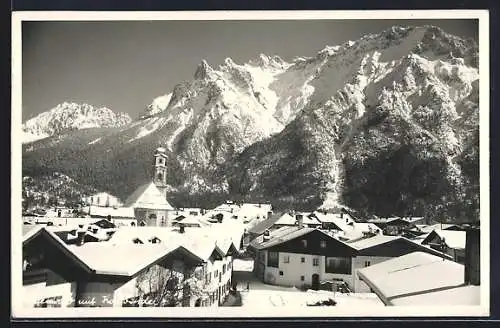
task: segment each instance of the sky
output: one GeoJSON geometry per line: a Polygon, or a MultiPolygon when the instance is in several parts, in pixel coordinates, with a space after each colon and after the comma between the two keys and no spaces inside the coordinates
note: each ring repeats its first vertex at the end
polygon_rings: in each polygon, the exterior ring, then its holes
{"type": "Polygon", "coordinates": [[[262,54],[277,55],[287,61],[299,56],[313,56],[327,45],[333,46],[349,40],[356,40],[366,34],[380,32],[394,25],[406,26],[433,25],[441,27],[446,32],[467,38],[478,38],[478,21],[446,19],[434,20],[379,20],[361,20],[212,21],[85,21],[61,22],[53,21],[24,21],[22,27],[22,117],[24,121],[52,108],[65,101],[83,102],[96,106],[105,106],[115,111],[127,113],[135,119],[154,98],[171,92],[175,84],[192,79],[198,65],[204,58],[214,69],[222,64],[225,58],[230,57],[239,65],[262,54]]]}

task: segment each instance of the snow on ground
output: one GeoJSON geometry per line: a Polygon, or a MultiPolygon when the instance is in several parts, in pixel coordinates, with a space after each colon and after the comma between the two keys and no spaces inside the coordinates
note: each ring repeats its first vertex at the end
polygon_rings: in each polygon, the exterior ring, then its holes
{"type": "Polygon", "coordinates": [[[242,299],[242,306],[251,308],[254,307],[304,307],[310,304],[331,299],[337,302],[334,308],[343,307],[384,307],[384,305],[376,295],[371,293],[357,293],[349,294],[335,293],[327,291],[311,291],[303,292],[297,289],[293,288],[282,287],[282,290],[277,290],[275,285],[273,289],[265,290],[261,289],[257,290],[250,287],[250,291],[241,291],[242,299]]]}
{"type": "Polygon", "coordinates": [[[291,307],[302,307],[321,301],[325,301],[330,298],[336,301],[338,305],[329,308],[348,307],[384,307],[382,301],[373,293],[360,293],[344,294],[336,292],[324,291],[318,291],[308,290],[306,293],[294,287],[287,287],[264,284],[255,277],[252,272],[254,264],[252,259],[234,259],[233,264],[234,278],[238,283],[237,288],[240,290],[242,298],[242,306],[251,308],[256,307],[280,307],[284,306],[291,307]],[[247,282],[249,283],[249,291],[246,290],[247,282]]]}

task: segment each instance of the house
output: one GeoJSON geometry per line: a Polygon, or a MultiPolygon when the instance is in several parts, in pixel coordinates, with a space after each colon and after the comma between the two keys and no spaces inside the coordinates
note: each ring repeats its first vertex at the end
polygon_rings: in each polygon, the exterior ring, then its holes
{"type": "Polygon", "coordinates": [[[381,263],[358,270],[358,277],[372,289],[386,305],[406,306],[480,305],[480,286],[466,283],[464,279],[464,265],[427,253],[419,252],[412,253],[385,261],[381,263]]]}
{"type": "Polygon", "coordinates": [[[88,196],[82,198],[82,200],[85,204],[90,205],[102,207],[119,207],[123,206],[123,204],[121,200],[117,197],[111,194],[105,192],[102,192],[88,196]]]}
{"type": "MultiPolygon", "coordinates": [[[[150,238],[150,242],[137,244],[130,241],[126,243],[107,242],[95,243],[85,243],[81,245],[68,245],[53,232],[42,227],[29,231],[23,240],[23,257],[26,264],[23,271],[24,301],[29,306],[91,306],[95,307],[124,306],[147,306],[160,290],[171,290],[174,285],[181,289],[182,306],[215,306],[222,302],[229,291],[232,268],[226,258],[234,253],[234,245],[223,243],[224,252],[209,238],[172,238],[157,242],[158,238],[150,238]],[[209,273],[214,276],[215,284],[208,280],[209,273]],[[160,276],[168,279],[158,280],[160,276]],[[164,280],[165,285],[158,285],[164,280]]],[[[173,304],[162,304],[162,306],[173,306],[173,304]]],[[[140,231],[148,228],[134,228],[140,231]]]]}
{"type": "Polygon", "coordinates": [[[391,235],[398,235],[402,234],[404,229],[412,226],[412,223],[402,218],[398,217],[391,217],[387,218],[381,218],[371,219],[367,221],[376,225],[383,230],[384,234],[391,235]]]}
{"type": "Polygon", "coordinates": [[[91,206],[86,206],[82,208],[82,212],[87,213],[91,218],[102,219],[108,219],[116,225],[121,226],[137,225],[137,220],[135,216],[134,208],[130,207],[113,207],[91,206]]]}
{"type": "Polygon", "coordinates": [[[271,231],[257,238],[250,243],[249,248],[254,254],[254,272],[259,279],[266,283],[270,284],[301,287],[305,286],[315,289],[326,282],[347,284],[350,289],[356,292],[369,292],[368,286],[360,282],[355,273],[357,269],[387,260],[391,258],[418,251],[439,255],[442,253],[413,242],[405,238],[394,236],[374,235],[350,242],[343,241],[338,238],[336,232],[305,227],[295,226],[285,227],[271,231]]]}
{"type": "Polygon", "coordinates": [[[117,231],[108,242],[118,246],[123,245],[136,243],[141,245],[151,243],[154,239],[158,243],[168,243],[175,242],[183,245],[188,249],[202,258],[207,259],[211,254],[206,254],[215,248],[219,254],[214,257],[212,261],[206,262],[204,268],[206,284],[205,288],[210,292],[211,298],[207,300],[211,306],[216,299],[218,305],[223,302],[224,298],[228,295],[232,280],[232,268],[233,256],[237,254],[241,247],[243,236],[243,231],[242,226],[235,223],[226,223],[213,226],[176,228],[168,227],[154,227],[122,228],[117,231]]]}
{"type": "Polygon", "coordinates": [[[322,223],[317,218],[317,217],[311,214],[303,213],[292,214],[290,213],[272,213],[270,217],[258,223],[252,227],[248,229],[245,238],[245,244],[247,245],[253,240],[267,231],[271,231],[283,227],[288,227],[292,226],[303,225],[314,228],[321,227],[322,223]]]}
{"type": "Polygon", "coordinates": [[[204,209],[200,208],[179,208],[175,210],[175,214],[173,215],[178,216],[182,215],[187,216],[189,215],[194,216],[200,216],[204,215],[206,211],[204,209]]]}
{"type": "Polygon", "coordinates": [[[431,232],[421,243],[423,245],[428,245],[432,248],[446,253],[452,256],[453,260],[459,263],[464,263],[465,259],[466,233],[465,231],[443,230],[436,229],[431,232]]]}
{"type": "Polygon", "coordinates": [[[171,225],[174,226],[179,226],[181,225],[185,227],[199,227],[206,226],[210,225],[210,223],[205,221],[200,217],[189,215],[187,216],[181,215],[173,219],[171,225]]]}
{"type": "Polygon", "coordinates": [[[437,223],[435,224],[429,225],[421,224],[417,224],[414,230],[415,230],[423,234],[428,234],[437,229],[442,230],[444,230],[463,231],[464,229],[458,225],[454,224],[437,223]]]}
{"type": "Polygon", "coordinates": [[[259,204],[247,203],[243,203],[238,211],[238,217],[246,224],[250,223],[255,221],[257,223],[269,218],[272,214],[272,206],[269,204],[257,203],[259,204]]]}
{"type": "MultiPolygon", "coordinates": [[[[349,242],[347,243],[349,245],[357,250],[356,256],[353,260],[352,267],[357,269],[371,266],[401,256],[414,252],[422,252],[450,260],[451,258],[440,252],[414,242],[406,238],[398,236],[378,235],[349,242]]],[[[352,284],[354,292],[370,292],[370,287],[360,280],[358,276],[354,273],[352,279],[352,284]]]]}
{"type": "Polygon", "coordinates": [[[170,219],[175,211],[173,207],[168,202],[161,191],[157,187],[154,182],[150,182],[141,186],[133,193],[129,197],[125,202],[125,207],[134,208],[134,215],[137,220],[139,226],[168,226],[170,223],[170,219]]]}
{"type": "Polygon", "coordinates": [[[372,223],[360,222],[354,220],[351,216],[344,213],[328,213],[314,212],[313,214],[322,224],[322,228],[331,231],[335,231],[338,238],[345,241],[354,240],[366,237],[364,236],[375,234],[382,234],[382,231],[379,227],[372,223]]]}
{"type": "Polygon", "coordinates": [[[255,260],[254,267],[255,273],[259,279],[268,284],[299,287],[307,285],[314,289],[318,289],[321,280],[342,279],[349,279],[352,275],[351,259],[355,256],[356,250],[348,245],[318,229],[296,226],[286,227],[273,231],[269,237],[265,235],[254,240],[249,247],[255,252],[255,260]]]}

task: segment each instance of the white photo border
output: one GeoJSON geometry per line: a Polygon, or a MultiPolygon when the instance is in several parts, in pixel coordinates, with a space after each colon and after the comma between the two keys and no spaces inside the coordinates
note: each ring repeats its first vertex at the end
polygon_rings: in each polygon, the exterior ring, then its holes
{"type": "Polygon", "coordinates": [[[263,318],[312,317],[316,318],[381,317],[387,318],[402,317],[484,317],[490,315],[490,195],[489,156],[489,116],[490,112],[489,59],[489,12],[485,10],[359,10],[357,11],[201,11],[151,12],[141,11],[133,12],[89,11],[24,11],[12,12],[12,64],[11,153],[11,237],[12,241],[11,262],[11,291],[12,317],[16,319],[59,318],[118,318],[122,317],[147,318],[263,318]],[[480,202],[481,234],[480,242],[481,262],[481,304],[477,306],[447,306],[417,307],[409,306],[366,309],[326,308],[322,307],[244,308],[234,307],[198,308],[24,308],[21,297],[16,295],[22,295],[22,231],[18,220],[21,216],[22,180],[22,138],[21,134],[22,118],[22,35],[21,26],[23,21],[91,21],[186,20],[314,20],[323,19],[339,20],[386,19],[394,16],[400,19],[479,19],[479,24],[480,126],[480,202]]]}

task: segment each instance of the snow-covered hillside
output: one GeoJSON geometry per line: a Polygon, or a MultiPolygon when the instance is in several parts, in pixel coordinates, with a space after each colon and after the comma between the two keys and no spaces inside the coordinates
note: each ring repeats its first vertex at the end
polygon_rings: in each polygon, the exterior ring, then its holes
{"type": "Polygon", "coordinates": [[[131,119],[128,114],[122,113],[115,113],[111,110],[105,107],[97,107],[87,104],[79,104],[72,102],[63,102],[54,108],[26,121],[22,126],[23,136],[23,143],[26,143],[75,130],[102,127],[106,128],[111,127],[118,127],[130,123],[131,119]]]}

